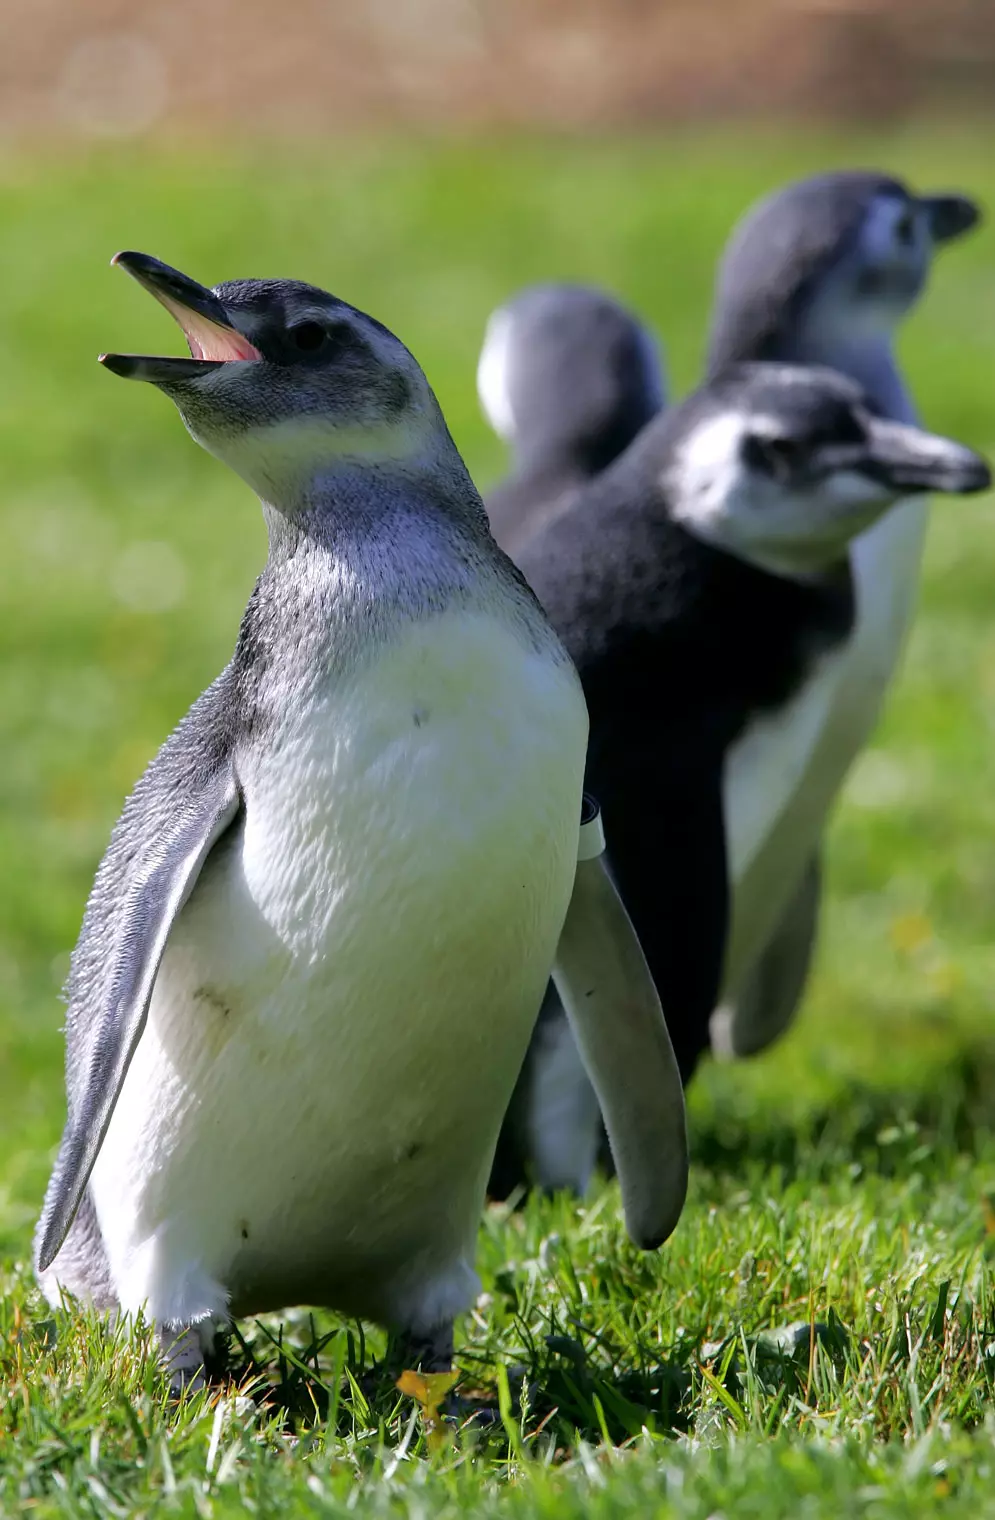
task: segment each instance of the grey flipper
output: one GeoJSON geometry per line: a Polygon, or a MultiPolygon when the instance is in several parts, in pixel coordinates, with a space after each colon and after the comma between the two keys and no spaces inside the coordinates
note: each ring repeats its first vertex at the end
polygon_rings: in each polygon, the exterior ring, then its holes
{"type": "Polygon", "coordinates": [[[64,1242],[59,1250],[55,1266],[47,1273],[40,1273],[40,1284],[50,1303],[55,1307],[67,1292],[99,1311],[118,1309],[118,1298],[92,1198],[89,1191],[85,1190],[64,1242]]]}
{"type": "MultiPolygon", "coordinates": [[[[718,999],[728,922],[728,879],[722,799],[722,752],[715,730],[723,717],[718,707],[706,717],[689,717],[677,743],[648,743],[641,714],[603,725],[603,743],[588,759],[604,814],[614,878],[628,920],[627,930],[649,969],[654,1008],[666,1010],[667,1038],[681,1084],[687,1082],[709,1037],[709,1021],[718,999]]],[[[603,1134],[597,1099],[585,1105],[578,1083],[581,1063],[597,1089],[592,1060],[576,1055],[573,1073],[568,1068],[569,1044],[562,1039],[563,1013],[559,998],[548,993],[543,1005],[540,1038],[531,1044],[500,1139],[490,1183],[491,1196],[505,1199],[515,1188],[536,1182],[545,1187],[563,1184],[583,1193],[596,1155],[611,1172],[620,1164],[620,1148],[612,1155],[599,1150],[603,1134]],[[545,1145],[539,1128],[548,1122],[537,1103],[546,1081],[542,1067],[552,1054],[558,1066],[557,1084],[574,1088],[575,1100],[545,1145]],[[535,1163],[543,1153],[555,1149],[560,1169],[554,1176],[545,1176],[535,1163]]],[[[611,1046],[606,1053],[617,1080],[621,1123],[638,1122],[627,1110],[633,1055],[611,1046]]],[[[650,1125],[658,1122],[651,1083],[645,1095],[650,1125]]],[[[601,1035],[611,1039],[613,1011],[609,1005],[601,1035]]],[[[580,1030],[572,1028],[576,1041],[583,1047],[580,1030]]],[[[683,1089],[678,1106],[683,1124],[683,1089]]]]}
{"type": "Polygon", "coordinates": [[[792,1022],[804,993],[817,938],[821,885],[821,862],[816,855],[806,868],[777,931],[748,974],[735,1000],[719,1007],[711,1018],[712,1051],[720,1058],[742,1058],[759,1054],[781,1036],[792,1022]]]}
{"type": "Polygon", "coordinates": [[[655,986],[631,923],[601,856],[579,862],[574,890],[558,948],[553,978],[602,1112],[620,1182],[627,1231],[636,1244],[651,1250],[664,1242],[676,1227],[685,1199],[689,1172],[685,1109],[681,1077],[655,986]]]}
{"type": "Polygon", "coordinates": [[[67,1080],[69,1115],[36,1238],[37,1265],[40,1273],[47,1271],[70,1230],[145,1023],[154,982],[172,923],[192,890],[206,855],[240,810],[227,721],[226,674],[202,696],[150,766],[127,804],[95,882],[70,976],[67,1033],[67,1080]]]}

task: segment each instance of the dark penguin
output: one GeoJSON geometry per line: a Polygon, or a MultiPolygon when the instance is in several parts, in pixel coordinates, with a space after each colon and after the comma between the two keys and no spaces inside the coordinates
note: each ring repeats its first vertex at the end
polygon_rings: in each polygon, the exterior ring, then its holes
{"type": "MultiPolygon", "coordinates": [[[[779,725],[803,688],[830,691],[854,629],[855,609],[847,547],[901,496],[932,490],[967,492],[986,488],[989,472],[978,456],[954,443],[874,415],[856,384],[830,371],[762,364],[733,368],[645,429],[629,451],[531,540],[518,559],[580,671],[592,720],[588,780],[602,801],[613,873],[653,972],[685,1081],[709,1043],[709,1020],[721,987],[730,908],[729,864],[723,798],[728,755],[752,724],[779,725]]],[[[583,1187],[596,1158],[597,1125],[571,1085],[563,1048],[539,1049],[543,1055],[521,1082],[509,1128],[524,1130],[537,1175],[545,1184],[583,1187]]],[[[539,1028],[540,1041],[560,1027],[553,1019],[539,1028]]]]}

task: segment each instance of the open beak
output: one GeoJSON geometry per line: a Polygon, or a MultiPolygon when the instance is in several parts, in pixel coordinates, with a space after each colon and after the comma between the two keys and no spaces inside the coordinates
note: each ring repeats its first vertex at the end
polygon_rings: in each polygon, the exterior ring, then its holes
{"type": "Polygon", "coordinates": [[[196,377],[232,361],[253,361],[262,359],[260,351],[232,326],[224,306],[212,292],[178,271],[148,255],[127,251],[116,254],[111,263],[122,267],[158,300],[176,320],[186,337],[191,355],[190,359],[120,354],[102,354],[99,361],[117,375],[163,384],[196,377]]]}
{"type": "Polygon", "coordinates": [[[991,471],[986,461],[973,451],[948,439],[905,424],[874,418],[871,426],[868,452],[860,466],[862,472],[880,481],[900,495],[917,492],[936,491],[951,494],[970,494],[987,490],[991,484],[991,471]]]}
{"type": "Polygon", "coordinates": [[[981,220],[981,209],[976,201],[966,196],[954,194],[936,194],[920,197],[920,203],[927,212],[931,234],[934,242],[941,244],[955,240],[974,228],[981,220]]]}

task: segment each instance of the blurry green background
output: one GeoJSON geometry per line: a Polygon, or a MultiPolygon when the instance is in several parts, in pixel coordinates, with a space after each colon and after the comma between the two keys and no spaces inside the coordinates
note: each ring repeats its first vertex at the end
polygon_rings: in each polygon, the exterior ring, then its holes
{"type": "MultiPolygon", "coordinates": [[[[734,220],[755,196],[788,178],[835,164],[872,164],[907,176],[919,188],[962,188],[995,206],[995,171],[986,131],[919,129],[783,131],[652,132],[585,139],[369,140],[234,147],[121,143],[0,155],[0,519],[2,535],[0,882],[0,1247],[23,1254],[61,1122],[61,987],[91,876],[125,793],[171,726],[226,659],[265,544],[258,506],[244,486],[188,440],[170,403],[153,389],[125,383],[96,367],[101,349],[180,352],[183,342],[165,314],[107,261],[122,246],[153,252],[208,283],[235,276],[284,275],[312,279],[392,325],[421,359],[480,487],[501,475],[503,452],[478,415],[473,370],[487,313],[522,282],[553,276],[601,282],[633,304],[663,336],[674,391],[692,386],[700,368],[714,261],[734,220]]],[[[800,1027],[774,1054],[746,1068],[706,1071],[694,1088],[695,1143],[706,1150],[735,1143],[758,1155],[869,1105],[867,1123],[937,1102],[949,1083],[985,1116],[995,1108],[995,884],[995,502],[986,498],[935,504],[920,617],[903,677],[879,735],[854,772],[831,840],[828,909],[819,967],[800,1027]]],[[[989,225],[939,260],[933,285],[901,343],[914,392],[929,423],[995,455],[995,230],[989,225]]]]}

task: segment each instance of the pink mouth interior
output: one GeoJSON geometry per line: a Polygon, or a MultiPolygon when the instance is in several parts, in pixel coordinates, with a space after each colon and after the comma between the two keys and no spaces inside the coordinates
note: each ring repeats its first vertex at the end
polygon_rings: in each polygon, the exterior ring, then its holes
{"type": "Polygon", "coordinates": [[[156,291],[158,299],[174,318],[184,333],[193,358],[214,361],[236,361],[259,360],[263,357],[261,352],[236,330],[221,326],[156,291]]]}

